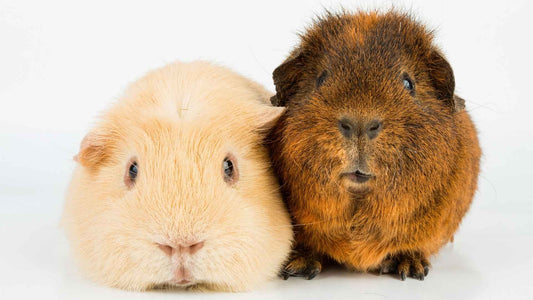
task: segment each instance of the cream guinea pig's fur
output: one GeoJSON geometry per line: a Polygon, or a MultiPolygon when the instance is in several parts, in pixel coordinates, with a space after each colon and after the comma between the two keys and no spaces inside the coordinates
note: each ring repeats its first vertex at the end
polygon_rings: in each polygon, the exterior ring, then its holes
{"type": "Polygon", "coordinates": [[[248,290],[264,281],[275,277],[290,251],[292,236],[289,216],[283,204],[276,180],[272,173],[267,152],[261,141],[283,110],[267,103],[271,94],[259,85],[225,68],[205,62],[174,63],[152,72],[130,86],[123,97],[103,115],[93,130],[85,137],[75,158],[78,163],[66,197],[63,222],[76,261],[87,276],[105,285],[137,291],[160,287],[176,286],[228,291],[248,290]]]}

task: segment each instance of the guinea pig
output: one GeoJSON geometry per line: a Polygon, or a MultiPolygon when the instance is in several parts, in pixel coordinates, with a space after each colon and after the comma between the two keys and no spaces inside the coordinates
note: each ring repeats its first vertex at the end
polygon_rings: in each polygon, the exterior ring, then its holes
{"type": "Polygon", "coordinates": [[[181,287],[204,290],[245,291],[268,279],[276,277],[290,252],[293,234],[289,215],[284,205],[263,139],[284,109],[269,104],[271,94],[258,84],[223,67],[204,62],[174,63],[153,71],[129,86],[123,97],[102,115],[95,127],[86,136],[75,159],[78,163],[67,193],[62,221],[76,261],[89,278],[108,286],[137,291],[165,287],[181,287]]]}
{"type": "Polygon", "coordinates": [[[329,14],[319,19],[302,35],[300,43],[283,63],[272,72],[277,94],[270,99],[274,105],[287,107],[268,137],[273,164],[281,185],[283,195],[295,224],[295,249],[284,269],[284,276],[303,276],[309,279],[320,273],[325,262],[331,261],[344,265],[351,270],[398,274],[403,281],[407,276],[423,280],[428,273],[430,256],[452,239],[475,194],[481,153],[475,128],[464,106],[464,100],[454,94],[454,77],[452,69],[440,50],[434,45],[432,32],[409,15],[393,11],[329,14]]]}

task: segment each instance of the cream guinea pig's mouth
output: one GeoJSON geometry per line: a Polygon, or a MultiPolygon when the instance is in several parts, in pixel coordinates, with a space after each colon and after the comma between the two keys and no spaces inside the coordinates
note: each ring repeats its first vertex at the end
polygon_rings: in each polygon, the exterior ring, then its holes
{"type": "Polygon", "coordinates": [[[196,284],[198,283],[194,276],[189,262],[194,260],[199,252],[201,252],[205,242],[194,239],[192,241],[176,240],[172,241],[168,240],[154,243],[156,247],[160,249],[168,258],[173,266],[173,278],[168,283],[173,286],[181,287],[185,287],[196,284]]]}
{"type": "Polygon", "coordinates": [[[180,287],[185,287],[190,286],[196,284],[196,282],[192,279],[181,279],[179,280],[175,279],[170,282],[171,286],[172,285],[180,287]]]}
{"type": "Polygon", "coordinates": [[[174,272],[174,277],[173,279],[169,281],[169,284],[176,287],[186,287],[198,284],[197,280],[192,275],[189,270],[189,269],[181,265],[182,266],[177,266],[175,271],[174,272]]]}

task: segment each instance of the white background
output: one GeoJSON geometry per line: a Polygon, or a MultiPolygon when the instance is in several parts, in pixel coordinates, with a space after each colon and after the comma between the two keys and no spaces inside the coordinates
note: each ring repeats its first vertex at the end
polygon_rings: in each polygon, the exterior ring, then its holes
{"type": "Polygon", "coordinates": [[[274,90],[270,74],[297,42],[297,33],[325,8],[387,8],[393,2],[331,1],[194,1],[189,2],[73,1],[1,1],[0,8],[0,298],[77,299],[211,297],[314,298],[318,299],[343,297],[357,299],[410,298],[474,299],[533,298],[530,275],[532,269],[533,231],[533,195],[532,56],[532,1],[420,1],[394,2],[397,7],[407,8],[437,31],[437,40],[454,68],[458,94],[467,100],[467,107],[477,124],[484,153],[478,194],[453,244],[446,246],[432,261],[433,267],[424,283],[412,279],[402,282],[394,277],[350,273],[340,269],[326,271],[311,282],[295,278],[285,281],[277,280],[266,284],[253,293],[213,295],[174,292],[131,293],[99,286],[83,278],[71,261],[65,239],[58,223],[62,207],[64,191],[74,164],[71,159],[97,114],[118,97],[127,85],[149,70],[175,60],[209,59],[229,66],[274,90]]]}

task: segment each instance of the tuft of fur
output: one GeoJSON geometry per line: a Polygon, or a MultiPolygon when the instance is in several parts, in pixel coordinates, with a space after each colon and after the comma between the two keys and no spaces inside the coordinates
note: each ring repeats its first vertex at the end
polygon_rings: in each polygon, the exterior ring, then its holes
{"type": "Polygon", "coordinates": [[[79,163],[75,170],[66,198],[62,223],[65,228],[74,255],[81,268],[88,277],[109,286],[138,291],[171,285],[177,269],[184,265],[194,278],[193,288],[232,291],[249,290],[261,282],[275,277],[290,251],[292,233],[289,216],[283,204],[276,179],[271,169],[268,151],[262,143],[266,130],[273,125],[283,109],[271,106],[267,101],[271,95],[264,88],[226,68],[205,62],[179,63],[170,64],[148,74],[130,86],[122,98],[102,115],[99,122],[84,139],[76,159],[79,163]],[[156,245],[168,241],[205,241],[204,247],[184,262],[176,263],[156,245]],[[229,152],[237,160],[240,180],[231,187],[224,181],[222,167],[224,159],[229,152]],[[130,189],[123,183],[131,157],[137,159],[138,175],[134,186],[130,189]]]}
{"type": "Polygon", "coordinates": [[[321,270],[323,258],[327,258],[360,271],[396,272],[403,278],[410,276],[420,279],[427,275],[430,255],[435,253],[452,238],[471,203],[476,189],[481,151],[478,143],[476,130],[464,106],[464,100],[455,95],[453,71],[441,52],[433,43],[433,33],[409,16],[395,11],[373,12],[328,14],[314,23],[301,37],[301,42],[273,73],[277,93],[271,100],[273,104],[288,107],[269,136],[273,164],[282,185],[282,191],[295,225],[296,246],[292,260],[285,268],[285,274],[313,277],[321,270]],[[375,120],[382,122],[382,131],[373,139],[361,134],[346,139],[339,129],[339,121],[346,118],[359,127],[375,120]],[[366,169],[374,175],[367,183],[356,183],[343,176],[358,168],[366,169]],[[408,75],[414,83],[415,90],[412,94],[404,87],[403,78],[408,75]]]}

